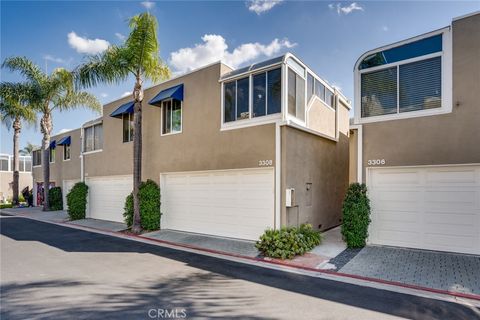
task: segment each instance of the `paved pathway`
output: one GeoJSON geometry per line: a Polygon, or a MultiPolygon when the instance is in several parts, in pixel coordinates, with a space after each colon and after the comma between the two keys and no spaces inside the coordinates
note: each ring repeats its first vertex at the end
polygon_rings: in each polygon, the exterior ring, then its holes
{"type": "Polygon", "coordinates": [[[80,220],[70,221],[67,223],[71,224],[86,227],[98,229],[108,231],[115,232],[122,231],[127,229],[127,225],[125,223],[109,221],[104,220],[92,219],[82,219],[80,220]]]}
{"type": "Polygon", "coordinates": [[[480,256],[448,253],[422,250],[408,249],[388,247],[372,246],[363,249],[351,260],[338,271],[345,273],[410,284],[437,289],[446,290],[464,293],[471,293],[480,295],[480,256]]]}
{"type": "Polygon", "coordinates": [[[1,217],[0,265],[1,319],[144,319],[159,318],[158,310],[176,310],[180,313],[184,311],[188,319],[367,319],[480,319],[480,310],[457,303],[436,300],[270,269],[110,236],[17,217],[1,217]]]}

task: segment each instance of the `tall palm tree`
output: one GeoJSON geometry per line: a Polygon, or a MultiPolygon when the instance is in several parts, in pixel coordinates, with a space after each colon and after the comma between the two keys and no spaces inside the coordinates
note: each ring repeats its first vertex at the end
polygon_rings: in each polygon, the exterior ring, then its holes
{"type": "Polygon", "coordinates": [[[83,91],[77,90],[74,85],[74,77],[72,72],[62,68],[57,68],[50,74],[43,72],[40,67],[25,57],[12,57],[6,59],[1,66],[7,68],[11,71],[17,71],[24,76],[30,86],[34,88],[35,94],[31,102],[31,106],[42,115],[40,122],[40,128],[43,136],[42,143],[42,162],[44,189],[44,201],[43,210],[49,211],[49,203],[48,196],[50,180],[49,153],[50,139],[53,128],[52,119],[52,112],[56,110],[65,111],[78,107],[83,106],[97,111],[101,111],[101,105],[95,97],[89,93],[83,91]]]}
{"type": "Polygon", "coordinates": [[[8,130],[12,124],[13,132],[13,199],[12,201],[13,205],[18,205],[19,201],[19,138],[22,126],[22,122],[29,124],[35,124],[36,120],[36,114],[29,104],[30,99],[32,95],[32,88],[28,84],[22,83],[16,83],[4,82],[0,84],[0,119],[5,125],[6,123],[8,130]]]}
{"type": "Polygon", "coordinates": [[[27,144],[24,148],[20,150],[20,153],[23,155],[32,155],[33,151],[39,148],[38,147],[38,146],[31,143],[32,142],[27,142],[27,144]]]}
{"type": "Polygon", "coordinates": [[[143,81],[147,79],[155,82],[166,79],[171,75],[168,68],[159,56],[159,45],[157,35],[158,24],[156,18],[149,13],[142,13],[131,18],[129,24],[131,31],[127,39],[123,45],[119,46],[112,45],[102,54],[88,57],[86,63],[77,69],[78,83],[82,86],[93,86],[99,83],[119,83],[128,79],[133,76],[135,80],[132,96],[135,104],[134,109],[133,159],[133,193],[134,213],[132,231],[136,233],[141,233],[141,225],[140,208],[138,194],[141,178],[142,136],[141,125],[142,121],[143,81]]]}

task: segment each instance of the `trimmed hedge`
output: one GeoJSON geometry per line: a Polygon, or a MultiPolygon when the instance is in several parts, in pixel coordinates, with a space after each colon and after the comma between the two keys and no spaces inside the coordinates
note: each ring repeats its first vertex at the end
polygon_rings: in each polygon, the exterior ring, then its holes
{"type": "Polygon", "coordinates": [[[341,230],[344,240],[349,248],[360,248],[365,246],[368,235],[368,228],[370,221],[370,202],[367,195],[367,189],[365,184],[352,183],[349,187],[346,193],[342,208],[343,222],[341,230]]]}
{"type": "Polygon", "coordinates": [[[0,204],[0,209],[4,209],[11,208],[14,206],[10,203],[6,203],[4,204],[0,204]]]}
{"type": "Polygon", "coordinates": [[[299,227],[282,228],[279,230],[274,230],[270,229],[265,231],[265,232],[256,243],[256,248],[264,255],[272,258],[291,259],[297,255],[302,255],[311,250],[321,243],[321,236],[320,232],[313,230],[312,225],[308,224],[303,224],[299,227]]]}
{"type": "MultiPolygon", "coordinates": [[[[142,229],[149,231],[160,229],[160,219],[161,215],[160,208],[160,189],[156,182],[149,180],[141,183],[139,189],[140,211],[142,229]]],[[[133,223],[133,194],[131,193],[125,200],[124,212],[123,216],[128,227],[131,227],[133,223]]]]}
{"type": "Polygon", "coordinates": [[[86,215],[86,210],[88,190],[88,186],[83,182],[79,182],[75,184],[67,195],[68,214],[71,220],[75,220],[84,219],[86,215]]]}
{"type": "Polygon", "coordinates": [[[48,196],[49,200],[50,210],[53,211],[62,210],[63,208],[63,204],[62,191],[60,187],[52,187],[49,191],[48,196]]]}

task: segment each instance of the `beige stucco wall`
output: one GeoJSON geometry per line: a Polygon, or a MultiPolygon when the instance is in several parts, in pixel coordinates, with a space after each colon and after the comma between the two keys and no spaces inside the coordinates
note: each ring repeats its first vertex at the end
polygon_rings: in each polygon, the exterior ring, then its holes
{"type": "Polygon", "coordinates": [[[324,104],[320,99],[314,98],[311,102],[310,108],[308,109],[307,116],[308,122],[307,127],[318,132],[334,138],[335,138],[336,126],[336,116],[335,111],[324,104]]]}
{"type": "MultiPolygon", "coordinates": [[[[13,191],[11,183],[13,182],[13,172],[4,171],[0,171],[0,201],[4,201],[13,196],[13,191]]],[[[27,186],[31,189],[32,187],[32,176],[31,172],[19,172],[19,190],[20,194],[23,189],[27,186]]]]}
{"type": "Polygon", "coordinates": [[[453,35],[453,111],[448,114],[372,123],[363,125],[363,179],[365,182],[367,161],[371,159],[385,159],[387,166],[431,165],[480,163],[480,43],[479,39],[480,21],[480,13],[460,20],[454,21],[452,25],[453,35]]]}
{"type": "MultiPolygon", "coordinates": [[[[80,169],[81,135],[81,130],[79,128],[60,134],[51,137],[51,141],[55,140],[57,142],[64,137],[71,136],[70,156],[70,160],[63,161],[63,146],[57,145],[55,155],[55,162],[50,164],[50,182],[55,182],[56,187],[57,186],[63,187],[63,180],[80,180],[81,173],[80,169]]],[[[33,175],[34,183],[39,182],[43,182],[43,174],[41,166],[35,166],[33,169],[33,175]]]]}
{"type": "Polygon", "coordinates": [[[339,133],[339,141],[337,142],[290,127],[285,126],[281,128],[282,148],[281,158],[282,174],[281,183],[282,197],[282,204],[281,217],[282,225],[290,226],[305,223],[311,223],[313,227],[325,230],[341,223],[341,206],[348,183],[348,136],[343,133],[339,133]],[[286,188],[295,188],[295,207],[285,208],[285,192],[286,188]],[[311,183],[309,192],[307,190],[307,183],[311,183]]]}
{"type": "MultiPolygon", "coordinates": [[[[171,172],[245,168],[258,167],[258,160],[275,160],[275,125],[271,124],[234,130],[221,131],[221,85],[218,80],[222,74],[232,70],[225,65],[218,63],[201,70],[145,90],[143,110],[143,139],[142,180],[150,179],[159,182],[160,173],[171,172]],[[161,108],[147,104],[160,91],[182,83],[184,84],[183,116],[181,133],[161,136],[161,108]]],[[[103,151],[85,155],[85,173],[88,177],[132,174],[133,150],[132,142],[122,143],[122,120],[108,116],[119,106],[131,100],[127,97],[104,106],[103,127],[104,136],[103,151]]]]}

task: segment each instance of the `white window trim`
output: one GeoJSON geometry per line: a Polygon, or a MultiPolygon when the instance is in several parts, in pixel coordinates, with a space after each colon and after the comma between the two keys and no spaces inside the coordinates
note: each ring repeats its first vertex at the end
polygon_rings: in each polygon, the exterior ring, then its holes
{"type": "MultiPolygon", "coordinates": [[[[450,27],[441,29],[412,38],[373,50],[365,53],[356,61],[354,72],[354,79],[355,83],[354,90],[355,101],[354,110],[354,124],[359,124],[386,121],[444,114],[452,112],[453,105],[452,100],[452,33],[450,27]],[[441,76],[442,90],[441,107],[432,109],[429,109],[392,114],[367,117],[361,118],[361,74],[367,73],[393,67],[402,65],[413,62],[424,60],[438,56],[442,56],[441,69],[441,76]],[[386,50],[423,39],[431,37],[442,33],[442,51],[392,63],[365,69],[358,70],[358,66],[364,58],[374,53],[386,50]]],[[[399,107],[398,98],[397,96],[397,113],[399,107]]],[[[397,78],[399,76],[397,71],[397,78]]]]}
{"type": "Polygon", "coordinates": [[[96,153],[101,152],[104,150],[102,149],[97,149],[99,150],[94,150],[86,152],[81,153],[84,155],[87,155],[96,153]]]}
{"type": "Polygon", "coordinates": [[[163,107],[163,102],[168,101],[172,101],[172,107],[173,105],[173,98],[169,98],[171,99],[166,99],[161,101],[161,120],[160,118],[161,123],[160,128],[160,132],[161,136],[168,136],[172,135],[181,134],[183,131],[183,101],[180,100],[181,106],[181,120],[180,131],[171,132],[167,133],[163,133],[163,124],[164,126],[163,117],[164,112],[163,107]]]}
{"type": "MultiPolygon", "coordinates": [[[[244,128],[254,126],[272,123],[282,119],[283,107],[284,101],[283,97],[285,90],[283,86],[284,80],[284,64],[280,63],[249,73],[244,73],[241,75],[222,81],[221,86],[221,126],[220,131],[244,128]],[[281,99],[281,107],[280,112],[273,114],[256,117],[252,117],[253,113],[253,76],[273,70],[277,69],[280,68],[281,78],[281,91],[280,95],[281,99]],[[248,76],[249,80],[249,119],[240,119],[227,122],[224,122],[224,84],[246,78],[248,76]]],[[[268,90],[266,85],[266,113],[268,111],[268,90]]],[[[268,83],[268,76],[266,76],[266,84],[268,83]]],[[[235,104],[235,117],[236,115],[236,102],[235,104]]],[[[237,100],[237,93],[235,98],[237,100]]]]}

